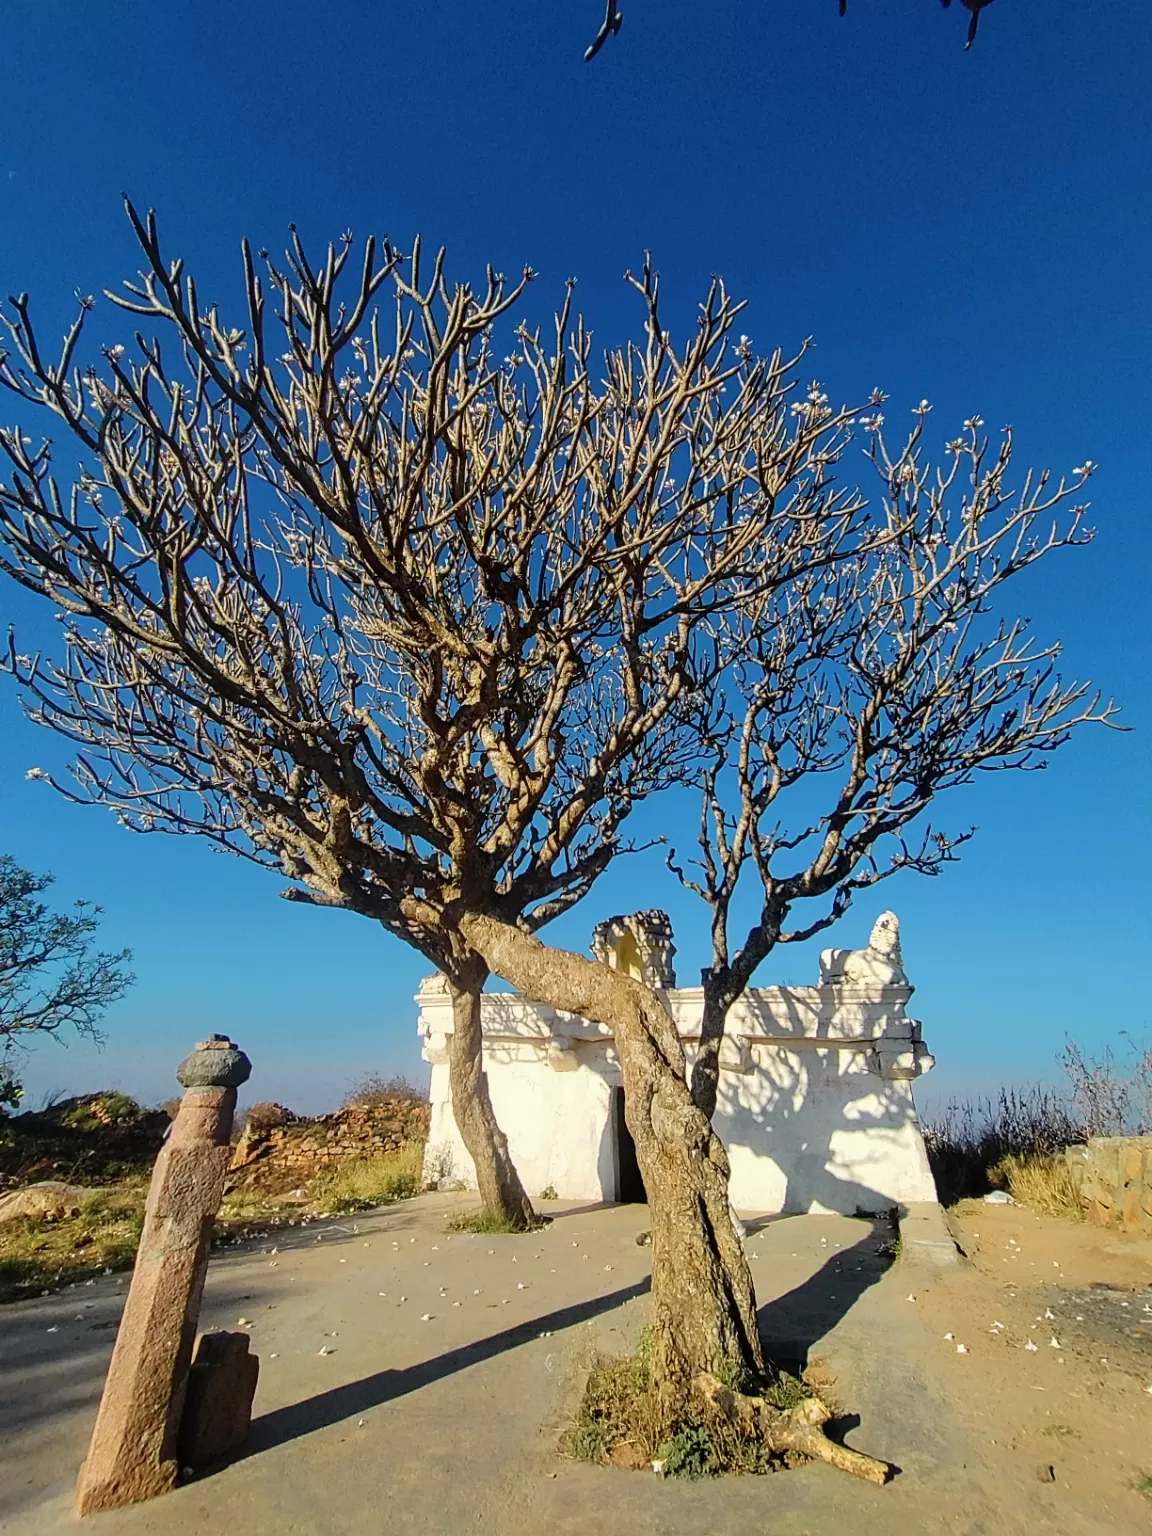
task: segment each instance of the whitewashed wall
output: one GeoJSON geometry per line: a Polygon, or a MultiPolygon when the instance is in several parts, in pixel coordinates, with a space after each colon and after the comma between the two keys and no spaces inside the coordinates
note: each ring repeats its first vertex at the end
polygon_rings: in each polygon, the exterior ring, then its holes
{"type": "MultiPolygon", "coordinates": [[[[729,1015],[715,1125],[730,1154],[732,1204],[748,1213],[877,1210],[935,1198],[910,1081],[931,1066],[917,1023],[906,1016],[910,985],[847,984],[836,969],[844,952],[828,952],[824,983],[817,987],[760,989],[747,993],[729,1015]]],[[[608,1030],[528,1003],[514,993],[493,993],[483,998],[484,1059],[494,1110],[529,1195],[551,1188],[562,1198],[612,1200],[617,1197],[617,1161],[610,1092],[622,1082],[608,1030]]],[[[428,1168],[475,1188],[475,1172],[452,1117],[446,1058],[452,1015],[440,978],[429,978],[418,995],[425,1058],[433,1063],[428,1168]]],[[[701,989],[677,989],[666,994],[691,1066],[704,1002],[701,989]]]]}

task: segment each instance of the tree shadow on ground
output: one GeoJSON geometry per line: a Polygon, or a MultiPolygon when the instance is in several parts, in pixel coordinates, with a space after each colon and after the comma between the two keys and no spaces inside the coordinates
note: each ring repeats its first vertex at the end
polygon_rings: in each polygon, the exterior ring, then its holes
{"type": "MultiPolygon", "coordinates": [[[[650,1291],[649,1277],[630,1286],[547,1313],[409,1367],[385,1370],[272,1411],[254,1420],[242,1457],[252,1456],[354,1417],[540,1338],[543,1333],[556,1333],[610,1312],[650,1291]]],[[[760,1329],[769,1357],[790,1369],[801,1370],[807,1365],[810,1349],[848,1313],[862,1294],[880,1279],[892,1262],[891,1226],[884,1220],[861,1222],[865,1230],[859,1242],[832,1255],[819,1271],[799,1286],[759,1308],[760,1329]]]]}
{"type": "Polygon", "coordinates": [[[880,1280],[895,1260],[894,1228],[887,1219],[860,1219],[864,1230],[860,1240],[847,1248],[833,1251],[821,1268],[798,1286],[758,1308],[759,1329],[766,1355],[783,1368],[799,1373],[808,1366],[811,1350],[849,1313],[863,1294],[880,1280]]]}
{"type": "Polygon", "coordinates": [[[410,1367],[385,1370],[268,1413],[255,1420],[241,1456],[245,1458],[335,1424],[427,1386],[450,1375],[536,1340],[545,1332],[554,1333],[590,1320],[650,1291],[650,1278],[595,1298],[550,1312],[410,1367]]]}

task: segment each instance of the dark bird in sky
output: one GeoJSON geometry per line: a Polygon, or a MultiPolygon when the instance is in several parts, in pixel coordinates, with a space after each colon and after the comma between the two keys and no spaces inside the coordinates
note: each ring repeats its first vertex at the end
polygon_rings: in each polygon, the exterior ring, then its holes
{"type": "Polygon", "coordinates": [[[593,59],[600,50],[609,36],[619,32],[623,19],[622,13],[618,10],[616,0],[607,0],[605,17],[600,29],[592,44],[587,49],[584,56],[586,61],[593,59]]]}

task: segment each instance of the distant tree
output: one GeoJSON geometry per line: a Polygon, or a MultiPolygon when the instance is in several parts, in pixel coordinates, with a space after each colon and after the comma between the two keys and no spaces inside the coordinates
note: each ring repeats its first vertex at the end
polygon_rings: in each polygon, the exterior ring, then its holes
{"type": "MultiPolygon", "coordinates": [[[[54,414],[81,447],[82,470],[68,491],[54,477],[51,445],[14,430],[1,435],[0,568],[60,609],[67,646],[57,662],[8,653],[32,716],[81,745],[71,797],[113,807],[134,830],[191,833],[291,876],[290,899],[358,912],[417,948],[443,972],[454,1013],[449,1062],[453,1110],[488,1204],[515,1219],[532,1214],[491,1107],[482,1061],[481,990],[494,972],[531,1000],[611,1027],[652,1219],[652,1381],[672,1421],[703,1378],[764,1371],[750,1268],[728,1213],[728,1160],[704,1093],[688,1086],[683,1043],[660,995],[618,970],[543,943],[534,935],[577,903],[619,852],[632,808],[659,789],[703,781],[710,797],[731,792],[772,921],[811,897],[841,909],[888,838],[906,866],[932,868],[953,843],[904,848],[904,830],[938,794],[981,770],[1028,767],[1082,722],[1110,716],[1089,691],[1054,674],[1052,648],[1029,649],[1023,624],[989,617],[1004,583],[1054,551],[1084,542],[1083,505],[1058,513],[1093,470],[1011,477],[1011,436],[992,453],[975,417],[935,469],[925,449],[926,401],[890,452],[882,431],[881,395],[839,408],[780,351],[760,356],[736,326],[743,307],[714,279],[686,341],[672,340],[650,262],[632,282],[644,314],[642,336],[598,359],[569,293],[547,338],[523,321],[496,340],[523,287],[490,270],[482,288],[447,283],[443,261],[370,243],[349,283],[350,236],[315,265],[295,236],[284,269],[245,250],[246,325],[229,325],[133,212],[145,273],[116,301],[175,344],[140,331],[133,354],[109,346],[103,370],[76,364],[87,304],[54,358],[39,345],[24,297],[8,313],[16,355],[0,368],[0,383],[54,414]],[[771,805],[801,764],[815,821],[778,836],[771,805]],[[863,431],[879,481],[875,501],[836,476],[848,445],[863,431]]],[[[720,811],[722,864],[733,821],[720,811]]]]}
{"type": "MultiPolygon", "coordinates": [[[[39,1034],[52,1034],[69,1029],[93,1038],[100,1038],[99,1022],[105,1010],[122,996],[135,978],[124,968],[131,951],[93,952],[92,940],[101,908],[87,901],[77,901],[75,915],[55,913],[37,898],[55,882],[52,875],[37,876],[18,866],[11,856],[0,856],[0,1046],[4,1051],[39,1034]]],[[[13,1081],[14,1064],[0,1056],[0,1073],[6,1070],[13,1081]]]]}
{"type": "MultiPolygon", "coordinates": [[[[610,36],[618,35],[623,22],[623,14],[619,7],[618,0],[606,0],[604,17],[597,35],[585,52],[585,59],[590,61],[598,53],[610,36]]],[[[961,5],[970,13],[965,49],[970,48],[976,38],[981,13],[994,0],[960,0],[961,5]]],[[[847,15],[848,0],[839,0],[839,15],[847,15]]],[[[943,8],[950,8],[952,0],[939,0],[943,8]]]]}

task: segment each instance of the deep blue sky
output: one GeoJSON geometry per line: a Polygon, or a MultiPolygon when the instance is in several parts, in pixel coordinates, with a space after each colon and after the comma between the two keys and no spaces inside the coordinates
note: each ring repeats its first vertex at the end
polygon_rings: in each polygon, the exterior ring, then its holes
{"type": "MultiPolygon", "coordinates": [[[[837,401],[882,385],[894,420],[927,395],[941,444],[970,412],[1016,427],[1020,458],[1066,470],[1091,455],[1097,544],[1039,570],[1018,597],[1040,634],[1065,641],[1068,671],[1093,677],[1122,701],[1132,734],[1087,731],[1042,775],[994,778],[956,796],[942,819],[982,829],[960,865],[933,882],[901,877],[844,919],[834,942],[862,943],[874,913],[889,904],[901,914],[917,1009],[941,1065],[922,1097],[1048,1076],[1066,1030],[1093,1048],[1127,1028],[1146,1035],[1149,903],[1148,548],[1152,44],[1145,0],[1005,0],[985,13],[976,49],[961,51],[966,13],[921,0],[854,0],[842,22],[833,0],[628,0],[625,27],[591,66],[580,55],[598,26],[602,1],[392,4],[389,0],[39,0],[5,10],[0,127],[0,290],[30,290],[47,332],[70,318],[72,290],[110,287],[137,266],[118,194],[158,208],[167,245],[187,257],[205,295],[233,295],[240,234],[276,249],[292,219],[317,242],[351,229],[449,242],[457,271],[537,266],[541,299],[575,273],[581,305],[603,339],[618,339],[636,318],[620,276],[650,246],[664,275],[670,315],[684,325],[713,270],[752,303],[744,326],[762,348],[817,338],[813,367],[837,401]]],[[[105,1053],[41,1046],[27,1068],[30,1095],[109,1083],[154,1100],[173,1091],[172,1066],[204,1030],[230,1030],[255,1059],[252,1096],[326,1108],[361,1068],[420,1072],[412,994],[426,963],[357,917],[288,906],[275,895],[283,881],[193,841],[128,835],[105,812],[67,806],[24,770],[60,760],[58,744],[21,720],[12,688],[0,688],[0,849],[58,877],[57,896],[101,901],[107,942],[134,948],[138,986],[109,1016],[105,1053]]],[[[652,856],[619,865],[551,937],[578,947],[606,912],[664,903],[674,912],[685,982],[705,959],[701,919],[652,856]]],[[[15,615],[29,643],[52,633],[29,599],[3,586],[0,619],[15,615]]],[[[816,946],[772,958],[763,979],[814,980],[816,946]]],[[[691,808],[667,804],[647,822],[690,838],[691,808]]],[[[115,340],[126,323],[102,304],[92,333],[115,340]]]]}

